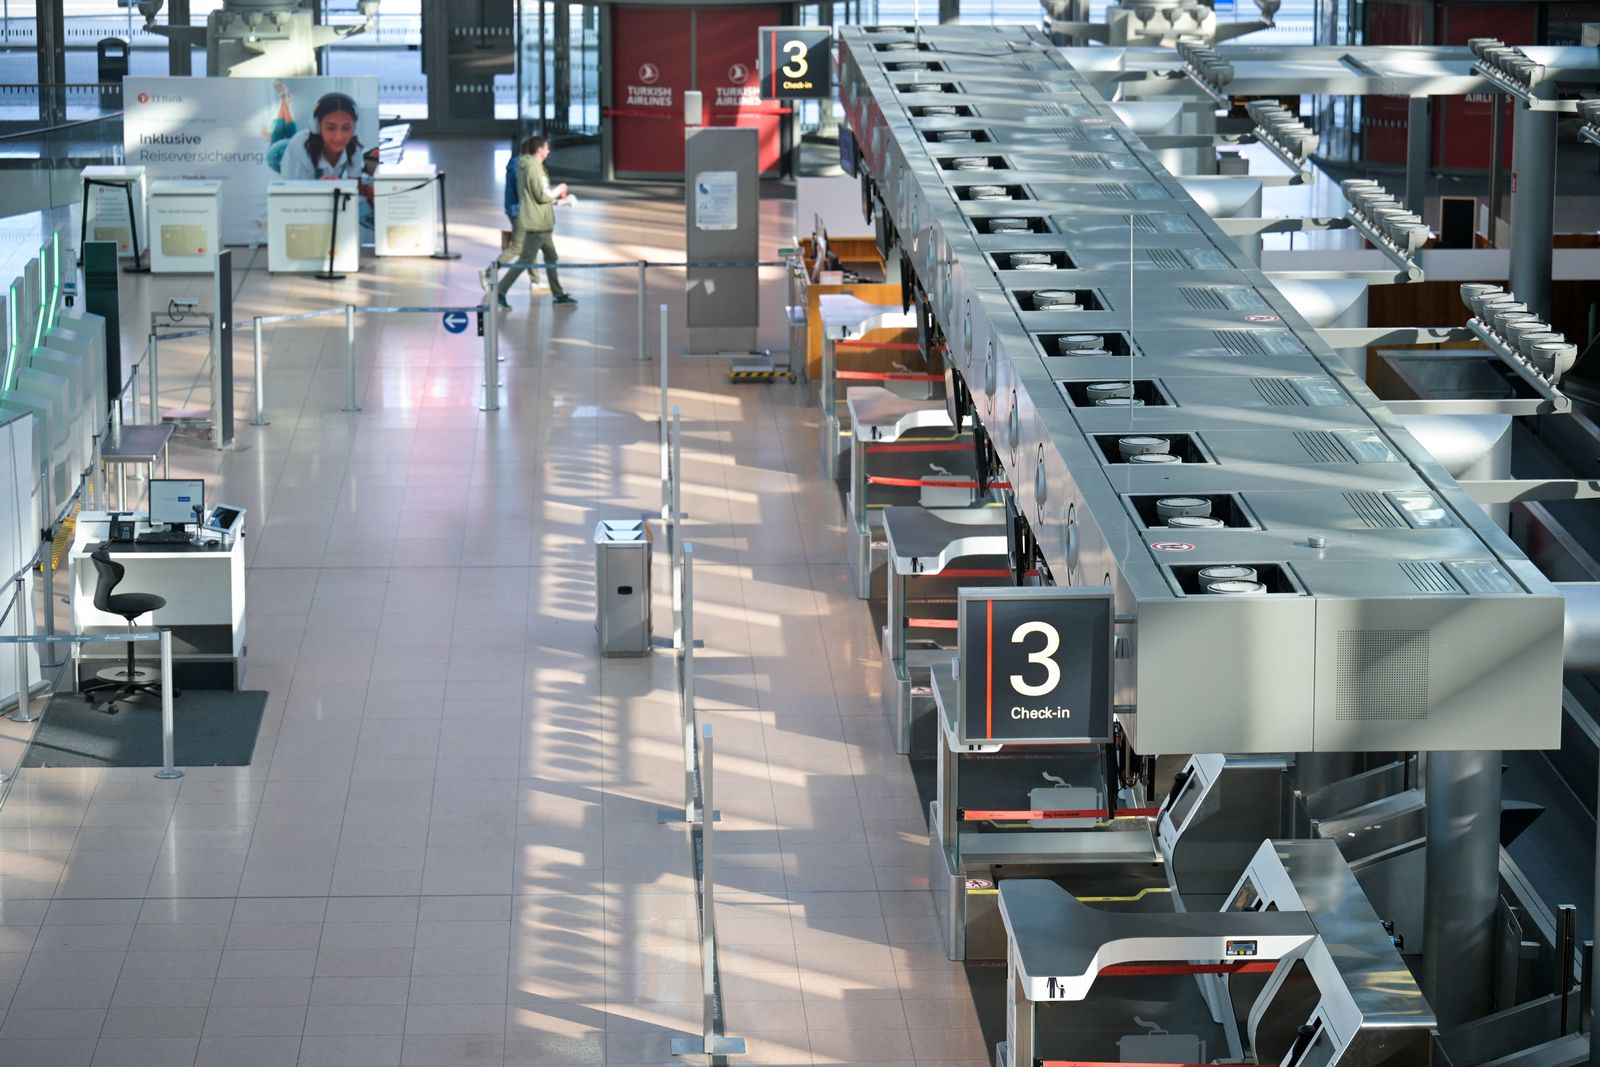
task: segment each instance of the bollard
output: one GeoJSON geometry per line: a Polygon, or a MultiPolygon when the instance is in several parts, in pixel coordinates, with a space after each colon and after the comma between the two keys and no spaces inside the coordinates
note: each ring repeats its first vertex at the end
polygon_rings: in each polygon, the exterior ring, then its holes
{"type": "Polygon", "coordinates": [[[637,346],[636,361],[644,362],[648,359],[646,332],[646,314],[647,262],[641,259],[637,264],[637,346]]]}
{"type": "MultiPolygon", "coordinates": [[[[484,317],[484,398],[480,410],[490,412],[499,410],[498,395],[499,390],[498,319],[495,306],[489,302],[482,313],[484,317]]],[[[491,294],[496,288],[497,265],[490,265],[491,294]]]]}
{"type": "Polygon", "coordinates": [[[131,398],[131,424],[137,425],[138,410],[140,405],[140,363],[135,363],[130,369],[126,393],[116,398],[115,406],[118,418],[118,429],[122,420],[122,409],[125,397],[131,398]]]}
{"type": "Polygon", "coordinates": [[[264,362],[263,323],[258,315],[253,321],[253,350],[254,354],[253,373],[253,416],[249,424],[259,426],[271,425],[265,417],[264,384],[264,362]]]}
{"type": "MultiPolygon", "coordinates": [[[[149,419],[151,425],[159,425],[161,421],[159,409],[158,357],[159,343],[157,336],[152,332],[148,348],[149,356],[149,419]]],[[[138,402],[138,392],[136,384],[132,392],[133,407],[136,417],[138,402]]]]}
{"type": "Polygon", "coordinates": [[[345,323],[347,366],[347,384],[348,390],[347,403],[341,410],[348,412],[356,412],[362,410],[357,401],[357,386],[355,330],[355,306],[348,303],[345,307],[345,323]]]}
{"type": "MultiPolygon", "coordinates": [[[[15,644],[15,660],[14,669],[18,682],[17,707],[5,717],[17,723],[27,724],[37,720],[31,713],[30,702],[31,674],[28,663],[26,641],[18,640],[15,644]]],[[[12,608],[16,615],[15,632],[19,639],[28,635],[27,614],[32,608],[26,595],[24,578],[20,573],[14,581],[14,600],[12,608]]]]}
{"type": "Polygon", "coordinates": [[[163,628],[160,632],[160,659],[161,683],[163,768],[154,774],[157,779],[175,779],[183,777],[184,772],[174,767],[174,735],[173,692],[172,635],[170,630],[163,628]]]}

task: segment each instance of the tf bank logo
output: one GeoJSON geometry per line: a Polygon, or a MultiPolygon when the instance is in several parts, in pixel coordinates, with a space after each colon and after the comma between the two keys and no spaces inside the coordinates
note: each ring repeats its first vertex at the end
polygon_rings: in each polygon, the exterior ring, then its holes
{"type": "Polygon", "coordinates": [[[159,103],[178,103],[182,101],[182,97],[170,94],[153,94],[146,92],[141,92],[137,94],[137,100],[140,104],[159,103]]]}
{"type": "Polygon", "coordinates": [[[651,63],[645,63],[639,68],[638,75],[640,82],[645,85],[654,85],[659,81],[660,75],[659,67],[651,63]]]}

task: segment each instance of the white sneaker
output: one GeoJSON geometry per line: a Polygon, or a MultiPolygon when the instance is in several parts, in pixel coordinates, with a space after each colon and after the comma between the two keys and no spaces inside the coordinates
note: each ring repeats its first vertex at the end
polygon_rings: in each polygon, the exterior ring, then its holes
{"type": "Polygon", "coordinates": [[[490,272],[487,266],[478,272],[480,283],[485,294],[489,292],[491,288],[490,272]]]}

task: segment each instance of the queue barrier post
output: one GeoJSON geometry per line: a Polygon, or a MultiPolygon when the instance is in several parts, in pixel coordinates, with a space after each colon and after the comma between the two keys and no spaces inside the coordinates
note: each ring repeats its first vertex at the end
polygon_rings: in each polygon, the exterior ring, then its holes
{"type": "Polygon", "coordinates": [[[461,259],[461,253],[451,251],[449,247],[449,241],[446,192],[445,185],[446,171],[438,170],[435,181],[440,225],[441,249],[431,254],[431,258],[447,260],[461,259]]]}
{"type": "Polygon", "coordinates": [[[164,627],[160,632],[160,655],[163,768],[153,775],[159,779],[175,779],[183,777],[183,772],[174,766],[175,734],[174,726],[172,632],[164,627]]]}
{"type": "Polygon", "coordinates": [[[16,615],[16,636],[14,669],[18,687],[16,708],[5,716],[13,722],[27,724],[37,721],[37,717],[32,715],[30,703],[31,675],[27,653],[28,618],[32,606],[27,596],[23,573],[19,573],[14,580],[12,610],[16,615]]]}
{"type": "Polygon", "coordinates": [[[682,539],[679,524],[681,513],[682,452],[681,445],[681,411],[675,405],[672,410],[669,497],[667,528],[669,562],[674,579],[672,584],[675,649],[681,651],[683,647],[682,617],[686,594],[681,585],[683,570],[682,539]]]}
{"type": "Polygon", "coordinates": [[[660,349],[659,429],[661,448],[662,516],[664,520],[670,519],[670,472],[668,414],[669,387],[668,382],[668,339],[669,335],[668,306],[662,303],[659,307],[660,349]]]}
{"type": "MultiPolygon", "coordinates": [[[[672,1038],[671,1051],[674,1056],[700,1055],[719,1056],[744,1054],[747,1050],[745,1038],[726,1036],[720,984],[715,927],[715,819],[708,819],[693,829],[699,840],[699,861],[697,874],[703,1011],[702,1018],[702,1034],[698,1037],[672,1038]]],[[[714,732],[711,724],[701,727],[701,778],[704,804],[711,811],[714,798],[714,732]]]]}
{"type": "Polygon", "coordinates": [[[483,402],[480,411],[491,412],[499,410],[498,321],[495,296],[498,292],[499,264],[497,260],[491,262],[487,269],[486,311],[482,312],[484,327],[483,402]]]}
{"type": "Polygon", "coordinates": [[[643,362],[648,359],[646,334],[647,262],[641,259],[637,264],[637,338],[636,361],[643,362]]]}
{"type": "Polygon", "coordinates": [[[346,404],[341,410],[348,412],[359,412],[361,408],[357,401],[356,341],[355,340],[355,306],[347,303],[344,307],[347,374],[347,397],[346,404]]]}
{"type": "Polygon", "coordinates": [[[253,354],[254,358],[252,374],[253,414],[250,420],[251,425],[260,426],[271,425],[265,417],[264,366],[264,329],[262,320],[258,315],[252,323],[253,354]]]}

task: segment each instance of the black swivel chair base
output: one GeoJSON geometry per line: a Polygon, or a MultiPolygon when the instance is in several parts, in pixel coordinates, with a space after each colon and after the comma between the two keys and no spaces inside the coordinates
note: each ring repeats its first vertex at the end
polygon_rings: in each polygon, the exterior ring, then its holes
{"type": "MultiPolygon", "coordinates": [[[[162,680],[157,671],[138,667],[135,662],[134,643],[130,638],[127,644],[127,659],[124,667],[106,669],[98,672],[96,678],[81,688],[86,700],[96,704],[98,710],[111,714],[117,714],[116,702],[143,693],[162,693],[162,680]],[[95,694],[109,692],[111,696],[96,701],[95,694]]],[[[127,622],[130,634],[135,633],[134,620],[142,615],[165,607],[165,598],[152,594],[132,593],[116,594],[112,592],[124,576],[124,566],[109,557],[109,545],[101,544],[91,556],[98,573],[94,604],[98,610],[122,616],[127,622]]],[[[181,694],[174,686],[171,690],[174,699],[181,694]]]]}

